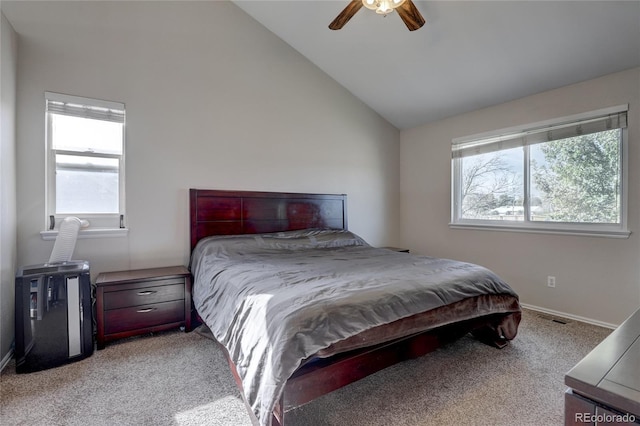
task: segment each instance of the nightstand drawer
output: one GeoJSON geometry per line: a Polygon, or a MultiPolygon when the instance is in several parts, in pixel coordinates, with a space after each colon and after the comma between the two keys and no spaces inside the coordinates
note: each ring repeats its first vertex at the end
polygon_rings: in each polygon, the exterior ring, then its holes
{"type": "Polygon", "coordinates": [[[184,279],[173,279],[154,282],[152,286],[126,290],[104,292],[104,309],[108,310],[152,304],[183,299],[185,296],[184,279]]]}
{"type": "Polygon", "coordinates": [[[137,329],[141,329],[163,324],[182,322],[185,321],[184,300],[173,301],[111,310],[105,312],[105,320],[104,329],[105,334],[112,334],[137,329]]]}

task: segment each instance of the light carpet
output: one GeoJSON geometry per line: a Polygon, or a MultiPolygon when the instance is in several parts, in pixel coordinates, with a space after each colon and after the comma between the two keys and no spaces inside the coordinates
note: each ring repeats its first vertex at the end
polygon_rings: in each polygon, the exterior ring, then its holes
{"type": "MultiPolygon", "coordinates": [[[[562,324],[546,316],[525,309],[518,336],[506,348],[499,350],[466,337],[423,357],[393,366],[312,402],[287,414],[287,426],[334,426],[521,425],[563,425],[564,374],[610,333],[608,329],[573,321],[562,324]]],[[[198,425],[247,426],[251,424],[223,354],[215,343],[199,334],[175,331],[117,341],[83,361],[40,372],[17,375],[12,360],[0,376],[0,425],[198,425]]]]}

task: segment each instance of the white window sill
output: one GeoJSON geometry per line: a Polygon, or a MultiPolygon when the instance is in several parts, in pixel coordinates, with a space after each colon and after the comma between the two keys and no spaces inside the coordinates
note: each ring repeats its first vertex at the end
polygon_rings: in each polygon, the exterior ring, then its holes
{"type": "MultiPolygon", "coordinates": [[[[81,229],[78,235],[78,239],[101,238],[126,237],[128,234],[129,228],[94,228],[92,229],[81,229]]],[[[55,240],[58,234],[58,230],[48,230],[46,231],[41,231],[40,234],[43,240],[55,240]]]]}
{"type": "Polygon", "coordinates": [[[488,224],[484,223],[480,224],[476,223],[449,223],[450,229],[465,229],[480,230],[499,231],[546,234],[567,235],[580,236],[601,237],[627,239],[630,235],[632,231],[620,229],[590,229],[585,227],[567,228],[536,227],[518,226],[517,225],[511,226],[488,224]]]}

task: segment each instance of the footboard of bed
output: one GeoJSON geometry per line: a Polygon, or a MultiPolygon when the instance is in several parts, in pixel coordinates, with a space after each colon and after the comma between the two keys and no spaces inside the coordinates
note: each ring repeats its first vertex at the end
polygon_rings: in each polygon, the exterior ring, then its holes
{"type": "Polygon", "coordinates": [[[499,348],[505,347],[508,341],[492,332],[493,328],[487,325],[495,323],[495,315],[490,318],[484,317],[444,326],[383,344],[336,355],[330,358],[310,360],[294,373],[287,382],[282,397],[274,410],[272,424],[276,426],[284,426],[285,422],[286,412],[301,406],[317,398],[397,363],[422,356],[458,339],[471,332],[480,337],[480,341],[499,348]]]}

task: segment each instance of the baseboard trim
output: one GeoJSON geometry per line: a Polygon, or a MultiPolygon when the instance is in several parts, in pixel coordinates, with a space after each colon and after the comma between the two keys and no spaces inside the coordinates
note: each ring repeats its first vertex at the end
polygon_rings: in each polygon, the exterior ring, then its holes
{"type": "Polygon", "coordinates": [[[536,311],[550,315],[562,317],[569,319],[586,323],[606,328],[612,329],[616,329],[619,325],[604,322],[592,319],[563,312],[540,307],[533,305],[522,303],[521,304],[522,307],[531,310],[536,311]]]}
{"type": "Polygon", "coordinates": [[[0,360],[0,372],[2,372],[9,362],[13,356],[14,352],[13,347],[2,360],[1,362],[0,360]]]}

